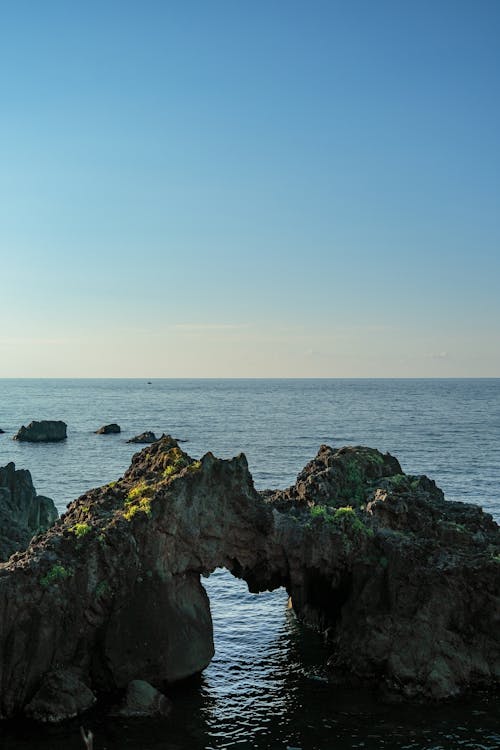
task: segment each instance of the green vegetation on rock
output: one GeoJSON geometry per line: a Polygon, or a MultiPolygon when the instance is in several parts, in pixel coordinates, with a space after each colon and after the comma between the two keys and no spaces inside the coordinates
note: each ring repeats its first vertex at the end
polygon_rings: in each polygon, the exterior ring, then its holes
{"type": "Polygon", "coordinates": [[[382,465],[384,462],[384,457],[380,454],[377,452],[371,452],[367,454],[367,458],[370,462],[378,465],[382,465]]]}
{"type": "Polygon", "coordinates": [[[107,580],[102,580],[96,587],[94,592],[97,599],[98,598],[99,598],[105,594],[106,594],[109,589],[109,584],[107,580]]]}
{"type": "Polygon", "coordinates": [[[364,523],[357,515],[353,507],[349,505],[334,509],[328,506],[320,505],[315,505],[310,508],[310,514],[312,518],[319,518],[329,525],[337,528],[346,532],[362,533],[371,536],[374,532],[368,527],[364,523]]]}
{"type": "Polygon", "coordinates": [[[364,488],[364,479],[363,474],[358,464],[355,460],[349,460],[346,466],[346,477],[348,484],[347,492],[350,498],[358,503],[362,501],[365,495],[364,488]]]}
{"type": "Polygon", "coordinates": [[[128,500],[125,504],[126,508],[123,515],[126,520],[130,521],[136,514],[141,513],[145,513],[148,517],[152,515],[151,502],[151,497],[142,497],[137,500],[128,500]]]}
{"type": "Polygon", "coordinates": [[[388,480],[393,486],[398,487],[402,485],[404,485],[408,483],[408,479],[406,475],[402,474],[395,474],[387,478],[387,482],[388,480]]]}
{"type": "Polygon", "coordinates": [[[66,568],[59,564],[55,564],[44,576],[40,578],[40,583],[43,587],[47,587],[52,584],[56,583],[58,581],[67,579],[73,575],[73,570],[70,568],[66,568]]]}
{"type": "Polygon", "coordinates": [[[143,480],[134,486],[129,492],[126,499],[126,505],[128,502],[132,502],[142,497],[147,496],[151,496],[154,492],[154,486],[143,480]]]}
{"type": "Polygon", "coordinates": [[[168,452],[166,457],[168,464],[163,471],[163,479],[169,479],[179,473],[184,469],[188,469],[190,471],[197,471],[201,466],[201,461],[196,461],[192,462],[188,456],[181,451],[178,447],[174,447],[168,452]]]}
{"type": "Polygon", "coordinates": [[[123,515],[125,519],[129,521],[138,513],[144,513],[149,517],[152,513],[152,508],[151,501],[156,492],[169,484],[171,479],[185,469],[189,473],[197,471],[201,468],[201,461],[193,461],[177,447],[173,447],[165,456],[164,468],[161,473],[162,478],[157,481],[151,481],[141,480],[130,489],[125,500],[125,509],[123,515]]]}
{"type": "Polygon", "coordinates": [[[69,529],[76,537],[80,538],[88,534],[91,530],[91,526],[87,523],[77,523],[69,529]]]}

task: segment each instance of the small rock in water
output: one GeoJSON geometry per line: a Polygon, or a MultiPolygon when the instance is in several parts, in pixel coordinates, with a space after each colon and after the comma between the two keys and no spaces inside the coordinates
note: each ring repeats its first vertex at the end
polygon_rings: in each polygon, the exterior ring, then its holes
{"type": "Polygon", "coordinates": [[[114,715],[129,717],[163,717],[168,716],[172,708],[171,703],[167,697],[161,693],[149,683],[143,680],[133,680],[128,685],[125,697],[121,705],[114,713],[114,715]]]}
{"type": "Polygon", "coordinates": [[[146,444],[156,442],[158,438],[156,437],[154,432],[150,431],[146,431],[126,441],[128,443],[135,443],[146,444]]]}
{"type": "Polygon", "coordinates": [[[96,430],[94,434],[117,434],[121,432],[121,429],[119,425],[115,423],[110,423],[112,424],[105,425],[96,430]]]}
{"type": "Polygon", "coordinates": [[[67,427],[66,423],[62,421],[43,420],[41,421],[33,421],[26,427],[23,425],[18,431],[13,439],[18,441],[27,442],[58,442],[67,439],[67,427]]]}

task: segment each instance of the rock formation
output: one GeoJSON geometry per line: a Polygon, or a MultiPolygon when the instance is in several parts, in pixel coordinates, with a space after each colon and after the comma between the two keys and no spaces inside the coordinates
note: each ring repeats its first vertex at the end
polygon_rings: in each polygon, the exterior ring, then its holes
{"type": "Polygon", "coordinates": [[[159,439],[155,435],[155,433],[151,431],[146,431],[126,441],[127,443],[146,444],[150,444],[157,441],[159,439]]]}
{"type": "Polygon", "coordinates": [[[168,698],[147,682],[143,680],[133,680],[128,685],[124,699],[121,704],[113,713],[113,715],[130,718],[137,717],[146,717],[151,718],[168,716],[172,709],[172,705],[168,698]]]}
{"type": "Polygon", "coordinates": [[[57,510],[52,500],[46,497],[37,495],[32,480],[30,472],[26,470],[15,470],[15,463],[10,463],[4,467],[0,467],[0,560],[5,561],[16,551],[25,549],[34,534],[47,529],[54,523],[58,516],[57,510]]]}
{"type": "Polygon", "coordinates": [[[65,422],[61,421],[41,420],[43,421],[32,421],[27,427],[23,426],[19,429],[13,439],[26,442],[58,442],[67,438],[67,426],[65,422]]]}
{"type": "Polygon", "coordinates": [[[24,711],[28,704],[40,706],[47,683],[60,670],[70,671],[94,693],[124,691],[131,680],[146,680],[157,688],[203,670],[213,656],[212,627],[208,599],[199,579],[221,565],[247,581],[251,592],[286,586],[298,618],[326,633],[332,651],[328,666],[332,680],[376,685],[402,697],[437,699],[455,695],[471,686],[500,683],[500,530],[490,517],[476,506],[446,502],[433,481],[425,477],[404,475],[396,459],[369,448],[322,449],[301,473],[292,489],[257,494],[244,455],[221,461],[209,453],[198,462],[189,457],[172,438],[165,437],[135,455],[126,474],[116,482],[89,492],[74,502],[53,528],[33,540],[27,550],[0,566],[0,713],[5,718],[24,711]]]}
{"type": "Polygon", "coordinates": [[[73,718],[92,707],[96,702],[96,697],[79,677],[78,673],[70,669],[49,672],[43,678],[39,689],[33,699],[25,708],[25,714],[31,719],[47,723],[58,723],[67,719],[73,718]]]}
{"type": "Polygon", "coordinates": [[[445,501],[442,491],[428,477],[404,475],[396,459],[367,448],[346,448],[335,451],[323,445],[315,459],[300,473],[294,488],[272,494],[267,500],[279,510],[288,556],[288,590],[299,618],[326,631],[333,651],[328,664],[332,681],[379,685],[386,693],[409,698],[439,699],[454,696],[474,685],[490,685],[500,683],[500,528],[479,506],[445,501]],[[290,544],[290,517],[298,518],[302,529],[295,545],[290,544]],[[306,512],[311,516],[309,531],[301,521],[306,512]]]}
{"type": "Polygon", "coordinates": [[[115,423],[110,423],[112,424],[105,425],[96,430],[95,434],[105,435],[106,434],[117,434],[121,432],[121,429],[119,425],[115,423]]]}

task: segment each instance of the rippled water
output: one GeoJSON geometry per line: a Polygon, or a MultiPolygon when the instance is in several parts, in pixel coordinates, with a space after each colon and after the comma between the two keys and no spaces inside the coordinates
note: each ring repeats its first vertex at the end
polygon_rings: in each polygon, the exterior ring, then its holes
{"type": "MultiPolygon", "coordinates": [[[[244,450],[258,488],[287,486],[323,442],[332,445],[365,444],[389,451],[398,457],[405,471],[431,475],[450,498],[480,503],[500,520],[500,379],[484,380],[294,380],[290,381],[198,380],[153,380],[151,384],[135,380],[0,380],[0,426],[8,433],[0,437],[0,466],[13,459],[18,467],[30,468],[38,491],[53,497],[60,508],[87,489],[115,479],[125,470],[137,446],[125,444],[126,439],[148,428],[189,440],[184,448],[196,458],[209,449],[223,458],[244,450]],[[17,443],[10,439],[17,428],[33,419],[62,419],[68,423],[68,440],[62,444],[38,445],[17,443]],[[121,436],[95,436],[92,431],[112,420],[122,425],[121,436]]],[[[137,750],[196,748],[338,748],[377,748],[417,750],[500,749],[500,698],[492,695],[434,708],[388,707],[377,702],[376,697],[359,691],[334,690],[324,682],[321,667],[325,656],[320,638],[299,626],[287,608],[285,591],[250,595],[245,584],[218,570],[204,582],[210,597],[215,630],[216,656],[203,675],[175,692],[173,717],[164,724],[116,723],[95,716],[88,719],[96,734],[95,750],[126,748],[137,750]]],[[[28,726],[0,727],[0,746],[9,750],[73,750],[81,747],[77,725],[36,732],[28,726]]]]}

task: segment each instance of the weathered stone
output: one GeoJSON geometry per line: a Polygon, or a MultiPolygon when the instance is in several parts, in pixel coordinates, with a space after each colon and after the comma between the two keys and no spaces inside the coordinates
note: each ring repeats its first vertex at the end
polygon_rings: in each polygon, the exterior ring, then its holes
{"type": "Polygon", "coordinates": [[[52,500],[43,496],[37,496],[30,472],[26,470],[17,470],[12,462],[4,467],[0,467],[0,560],[6,560],[16,551],[26,548],[33,535],[46,530],[55,523],[58,516],[57,510],[52,500]]]}
{"type": "MultiPolygon", "coordinates": [[[[445,501],[441,490],[428,477],[404,475],[395,458],[364,448],[331,449],[323,445],[318,455],[299,476],[295,486],[286,491],[265,494],[267,501],[282,509],[281,523],[287,524],[290,511],[300,523],[308,511],[311,526],[300,534],[295,545],[285,542],[289,555],[289,579],[287,587],[300,620],[327,631],[333,652],[328,664],[332,681],[380,685],[385,692],[409,698],[438,699],[454,696],[474,684],[497,684],[500,680],[500,638],[497,628],[500,621],[500,531],[494,521],[477,506],[445,501]]],[[[282,533],[286,539],[291,531],[286,527],[282,533]]]]}
{"type": "Polygon", "coordinates": [[[70,670],[58,670],[45,675],[37,692],[25,709],[25,714],[31,719],[46,723],[56,723],[73,718],[91,708],[96,701],[96,697],[84,682],[79,678],[78,674],[70,670]]]}
{"type": "Polygon", "coordinates": [[[137,453],[123,479],[76,499],[56,526],[0,567],[0,709],[3,716],[12,716],[26,705],[46,674],[58,668],[79,668],[82,678],[94,691],[110,692],[126,688],[131,680],[144,679],[157,686],[202,671],[213,654],[212,628],[208,600],[199,579],[221,566],[247,581],[251,592],[285,586],[300,620],[326,632],[332,653],[328,664],[332,680],[376,685],[382,690],[410,698],[441,699],[476,685],[494,685],[500,683],[500,530],[490,517],[475,506],[446,502],[437,486],[426,477],[406,476],[395,458],[365,447],[335,450],[324,445],[289,490],[257,494],[244,455],[221,461],[209,453],[195,462],[168,436],[137,453]]]}
{"type": "Polygon", "coordinates": [[[115,423],[110,423],[112,424],[105,425],[96,430],[94,434],[101,434],[99,435],[108,434],[117,434],[121,432],[121,429],[119,425],[115,423]]]}
{"type": "Polygon", "coordinates": [[[148,444],[156,442],[158,438],[156,437],[154,432],[150,431],[146,431],[126,441],[127,443],[148,444]]]}
{"type": "Polygon", "coordinates": [[[59,421],[44,420],[42,421],[32,421],[27,427],[23,426],[19,429],[13,439],[25,442],[58,442],[67,438],[67,426],[65,422],[59,421]]]}
{"type": "Polygon", "coordinates": [[[165,717],[169,715],[172,709],[172,705],[168,698],[149,683],[143,680],[134,680],[129,683],[124,700],[117,710],[112,713],[116,715],[130,718],[135,717],[146,717],[150,718],[159,717],[165,717]]]}

